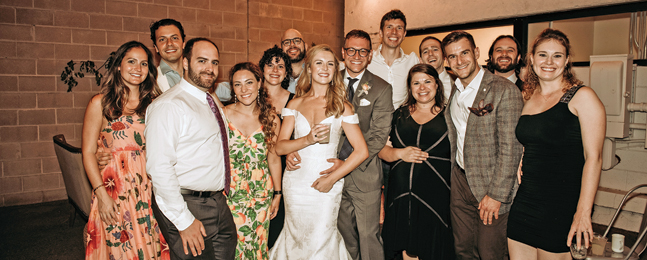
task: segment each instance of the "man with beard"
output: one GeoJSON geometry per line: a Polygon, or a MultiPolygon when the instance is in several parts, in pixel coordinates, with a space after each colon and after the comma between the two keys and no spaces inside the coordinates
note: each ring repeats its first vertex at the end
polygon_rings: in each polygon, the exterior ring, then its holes
{"type": "Polygon", "coordinates": [[[428,64],[435,68],[443,85],[443,91],[445,98],[445,102],[449,104],[449,98],[454,85],[454,81],[456,78],[453,74],[449,74],[446,70],[444,64],[445,59],[440,40],[435,37],[431,36],[426,36],[421,42],[419,47],[419,51],[422,63],[428,64]]]}
{"type": "Polygon", "coordinates": [[[506,78],[512,82],[522,91],[523,81],[517,77],[518,71],[518,66],[521,60],[521,54],[519,53],[520,45],[514,37],[510,35],[501,35],[496,38],[488,52],[489,58],[487,61],[487,68],[496,75],[506,78]]]}
{"type": "Polygon", "coordinates": [[[208,93],[218,76],[219,50],[213,42],[205,38],[195,38],[186,42],[183,60],[184,77],[179,83],[152,102],[146,113],[146,127],[143,135],[147,138],[146,169],[153,182],[154,201],[152,207],[174,259],[234,259],[237,234],[232,216],[222,190],[228,191],[230,178],[228,142],[220,102],[208,93]]]}
{"type": "Polygon", "coordinates": [[[153,23],[150,27],[151,38],[154,44],[156,52],[160,55],[161,59],[158,68],[157,66],[158,75],[157,81],[161,91],[164,92],[179,83],[182,78],[183,72],[182,62],[183,46],[185,36],[183,28],[180,22],[172,19],[163,19],[153,23]]]}
{"type": "Polygon", "coordinates": [[[286,89],[292,93],[295,93],[296,85],[303,70],[304,66],[304,60],[306,53],[307,49],[306,44],[301,33],[297,29],[290,28],[283,33],[281,40],[281,46],[283,50],[290,58],[292,66],[293,75],[288,75],[290,78],[290,83],[288,89],[286,89]]]}
{"type": "Polygon", "coordinates": [[[495,260],[506,259],[508,253],[506,235],[508,214],[518,185],[516,175],[522,152],[522,146],[516,139],[515,130],[523,105],[522,97],[516,86],[509,81],[484,69],[478,64],[479,50],[475,45],[472,35],[463,31],[453,31],[442,40],[443,49],[449,66],[458,78],[455,82],[456,86],[451,100],[445,111],[451,148],[452,173],[451,174],[450,215],[454,237],[456,254],[457,259],[472,259],[495,260]]]}
{"type": "Polygon", "coordinates": [[[372,73],[380,77],[393,86],[393,105],[396,110],[406,100],[407,88],[406,79],[410,68],[419,63],[420,61],[415,53],[405,54],[400,46],[406,35],[406,17],[400,10],[394,9],[384,15],[381,20],[379,35],[382,41],[376,52],[373,52],[372,62],[368,65],[367,69],[372,73]]]}

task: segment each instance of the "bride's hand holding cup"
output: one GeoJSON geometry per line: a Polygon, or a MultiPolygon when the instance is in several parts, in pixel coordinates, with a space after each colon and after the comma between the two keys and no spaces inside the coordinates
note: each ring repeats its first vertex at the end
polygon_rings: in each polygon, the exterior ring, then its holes
{"type": "Polygon", "coordinates": [[[330,131],[330,126],[325,125],[321,124],[316,124],[311,127],[311,131],[310,132],[306,137],[307,143],[310,144],[314,144],[319,142],[329,137],[327,133],[330,131]]]}

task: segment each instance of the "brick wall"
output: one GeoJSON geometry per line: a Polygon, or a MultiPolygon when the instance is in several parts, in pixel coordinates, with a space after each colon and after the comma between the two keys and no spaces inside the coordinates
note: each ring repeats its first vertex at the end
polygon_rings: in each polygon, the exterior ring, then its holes
{"type": "Polygon", "coordinates": [[[82,78],[72,92],[66,92],[68,86],[60,81],[60,74],[68,61],[92,60],[100,64],[120,45],[130,40],[137,40],[152,48],[148,27],[152,21],[168,17],[181,21],[188,38],[200,36],[214,40],[221,50],[220,81],[227,79],[226,73],[235,63],[249,60],[257,63],[264,50],[278,43],[283,30],[294,28],[301,30],[307,43],[329,43],[339,55],[343,37],[344,0],[126,0],[122,1],[104,0],[0,0],[0,206],[18,205],[66,199],[66,193],[53,147],[52,135],[63,134],[74,145],[80,146],[84,110],[90,98],[99,91],[92,78],[82,78]]]}

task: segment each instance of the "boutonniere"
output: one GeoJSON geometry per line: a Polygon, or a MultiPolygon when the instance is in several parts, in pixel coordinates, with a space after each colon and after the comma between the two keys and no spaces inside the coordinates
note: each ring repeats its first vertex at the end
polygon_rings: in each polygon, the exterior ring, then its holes
{"type": "Polygon", "coordinates": [[[367,82],[362,85],[360,91],[359,89],[358,97],[362,95],[362,94],[366,95],[371,88],[371,86],[367,83],[369,82],[367,82]]]}
{"type": "Polygon", "coordinates": [[[493,106],[492,103],[484,104],[484,100],[482,99],[478,104],[478,106],[476,107],[469,107],[470,112],[478,116],[483,116],[488,114],[493,110],[493,106]]]}

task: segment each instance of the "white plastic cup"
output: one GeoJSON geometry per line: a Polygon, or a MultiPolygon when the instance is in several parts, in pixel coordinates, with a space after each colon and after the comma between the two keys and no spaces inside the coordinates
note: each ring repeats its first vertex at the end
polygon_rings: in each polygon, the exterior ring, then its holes
{"type": "Polygon", "coordinates": [[[625,236],[621,234],[612,234],[612,245],[611,247],[613,252],[619,253],[623,253],[624,251],[624,242],[625,236]]]}
{"type": "Polygon", "coordinates": [[[328,144],[330,140],[330,137],[331,123],[320,123],[320,125],[323,125],[327,127],[328,131],[325,135],[325,138],[322,140],[318,142],[321,144],[328,144]]]}

